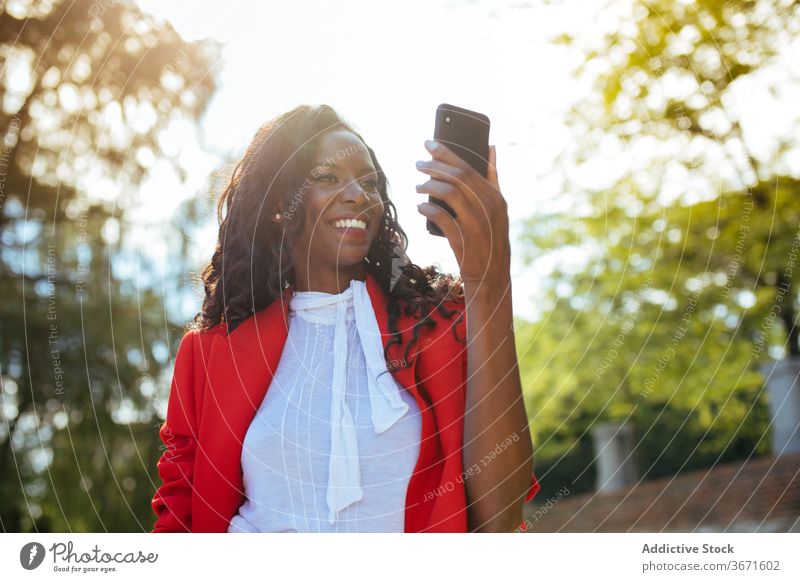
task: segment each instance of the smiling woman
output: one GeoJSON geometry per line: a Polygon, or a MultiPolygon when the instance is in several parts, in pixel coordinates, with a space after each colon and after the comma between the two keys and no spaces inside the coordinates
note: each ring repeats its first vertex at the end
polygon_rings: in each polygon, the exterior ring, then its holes
{"type": "Polygon", "coordinates": [[[468,531],[468,507],[462,458],[467,396],[466,304],[461,279],[413,264],[404,253],[408,243],[387,193],[387,181],[372,149],[331,107],[302,105],[263,125],[237,165],[217,207],[220,225],[218,246],[202,275],[206,297],[193,329],[185,335],[178,350],[166,421],[160,430],[166,449],[158,465],[163,482],[152,502],[158,517],[153,531],[305,532],[332,531],[468,531]]]}
{"type": "MultiPolygon", "coordinates": [[[[317,290],[336,294],[349,285],[351,278],[363,280],[365,264],[372,243],[383,226],[384,202],[381,196],[375,165],[361,139],[347,129],[333,129],[320,136],[318,150],[314,158],[314,167],[311,171],[313,181],[304,198],[304,225],[294,244],[294,265],[297,287],[300,291],[317,290]]],[[[392,257],[384,257],[388,265],[392,257]]],[[[280,217],[292,219],[291,215],[280,217]]]]}
{"type": "Polygon", "coordinates": [[[410,262],[405,253],[408,238],[396,219],[396,209],[388,196],[388,183],[375,154],[356,131],[329,106],[301,105],[262,125],[239,162],[217,206],[220,225],[217,248],[202,274],[206,295],[202,310],[195,319],[198,329],[206,330],[226,321],[229,334],[254,313],[266,307],[290,285],[301,291],[312,290],[335,293],[347,288],[352,277],[362,280],[368,271],[387,292],[391,289],[389,325],[394,332],[401,307],[418,318],[420,327],[436,325],[426,316],[436,307],[446,318],[454,314],[443,309],[445,300],[463,298],[463,290],[458,279],[431,266],[422,268],[410,262]],[[359,218],[368,224],[366,233],[333,227],[331,220],[359,218]]]}

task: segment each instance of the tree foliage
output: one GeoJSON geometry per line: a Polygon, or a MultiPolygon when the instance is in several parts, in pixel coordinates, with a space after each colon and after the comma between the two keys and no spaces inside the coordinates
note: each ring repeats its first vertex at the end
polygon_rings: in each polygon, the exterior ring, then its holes
{"type": "Polygon", "coordinates": [[[758,118],[766,113],[747,107],[753,91],[762,91],[778,105],[797,83],[797,71],[781,52],[800,29],[799,3],[773,0],[735,2],[654,0],[630,3],[630,13],[612,32],[593,42],[566,34],[558,40],[584,52],[585,60],[575,73],[593,88],[571,111],[569,118],[575,145],[559,158],[566,194],[574,200],[569,211],[537,214],[527,222],[523,239],[528,263],[558,255],[557,266],[545,282],[541,304],[546,306],[540,319],[523,332],[521,364],[540,462],[557,470],[558,459],[575,453],[593,423],[603,420],[630,420],[638,433],[637,461],[643,476],[660,475],[769,450],[764,382],[758,366],[770,358],[800,355],[796,322],[800,203],[800,175],[786,163],[786,153],[798,149],[796,120],[786,120],[782,133],[759,135],[758,118]]]}
{"type": "MultiPolygon", "coordinates": [[[[3,421],[0,425],[0,518],[4,531],[149,531],[153,520],[149,506],[156,484],[155,462],[160,454],[157,430],[167,367],[183,329],[168,321],[160,287],[145,282],[151,266],[138,264],[125,242],[131,226],[126,215],[136,203],[136,189],[156,158],[166,159],[158,139],[174,119],[196,123],[217,87],[212,71],[220,46],[208,41],[187,44],[168,24],[158,23],[128,3],[77,1],[47,3],[19,1],[0,4],[0,96],[0,141],[4,144],[0,166],[0,235],[3,244],[0,259],[0,369],[3,421]]],[[[174,157],[175,171],[184,171],[174,157]]],[[[154,245],[164,236],[151,236],[154,245]]]]}

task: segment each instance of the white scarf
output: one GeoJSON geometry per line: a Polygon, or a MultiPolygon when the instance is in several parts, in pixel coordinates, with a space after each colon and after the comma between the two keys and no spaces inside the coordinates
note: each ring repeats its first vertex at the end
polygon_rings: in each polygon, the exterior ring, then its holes
{"type": "Polygon", "coordinates": [[[346,401],[347,376],[347,314],[349,305],[353,305],[358,337],[365,357],[367,372],[372,424],[377,434],[385,432],[404,416],[409,407],[401,398],[396,381],[387,370],[379,328],[365,282],[353,279],[349,288],[339,294],[310,291],[293,293],[289,306],[291,310],[312,310],[335,305],[334,359],[331,407],[331,445],[327,494],[330,524],[335,523],[337,512],[363,498],[357,441],[353,417],[346,401]]]}

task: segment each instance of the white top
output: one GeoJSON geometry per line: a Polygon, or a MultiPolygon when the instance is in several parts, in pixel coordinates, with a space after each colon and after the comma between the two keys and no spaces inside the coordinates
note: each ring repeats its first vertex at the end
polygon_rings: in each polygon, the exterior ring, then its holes
{"type": "Polygon", "coordinates": [[[416,400],[386,370],[383,346],[365,282],[352,279],[350,287],[338,295],[319,292],[294,292],[291,299],[288,335],[275,375],[243,441],[242,464],[245,501],[229,524],[228,532],[404,532],[406,491],[420,452],[421,419],[416,400]]]}

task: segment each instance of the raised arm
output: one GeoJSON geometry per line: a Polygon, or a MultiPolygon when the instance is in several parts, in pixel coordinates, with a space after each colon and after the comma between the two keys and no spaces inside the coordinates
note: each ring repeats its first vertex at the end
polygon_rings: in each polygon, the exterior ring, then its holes
{"type": "Polygon", "coordinates": [[[495,147],[490,147],[488,176],[484,177],[443,144],[428,141],[426,146],[433,160],[417,162],[417,169],[429,175],[431,179],[417,187],[417,192],[429,194],[447,203],[455,211],[456,219],[438,206],[425,202],[417,208],[443,231],[455,254],[465,286],[466,320],[468,342],[466,368],[467,388],[464,427],[464,466],[483,465],[482,470],[465,481],[470,531],[512,532],[521,523],[524,502],[532,498],[540,486],[532,472],[533,460],[532,446],[522,392],[514,339],[510,269],[509,222],[507,204],[500,191],[497,175],[495,147]],[[482,463],[488,457],[491,463],[482,463]]]}

